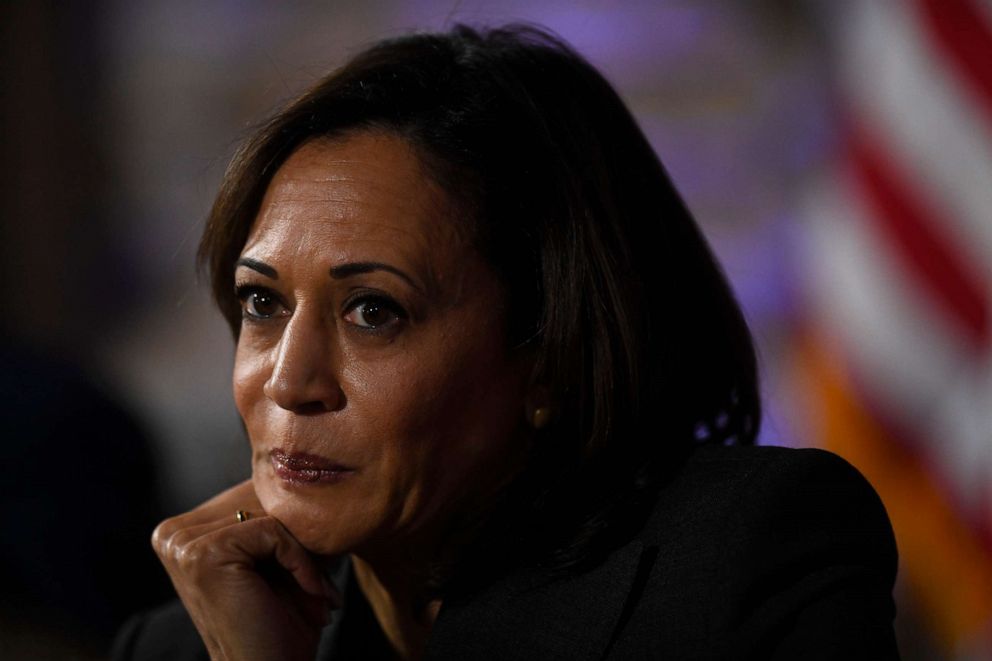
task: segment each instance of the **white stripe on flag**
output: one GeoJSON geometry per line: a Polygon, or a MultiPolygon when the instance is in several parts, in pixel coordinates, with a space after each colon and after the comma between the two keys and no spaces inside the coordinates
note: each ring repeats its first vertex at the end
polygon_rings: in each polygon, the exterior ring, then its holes
{"type": "Polygon", "coordinates": [[[963,94],[959,81],[932,49],[916,14],[905,2],[858,2],[847,4],[848,19],[839,33],[842,70],[841,84],[846,87],[848,104],[856,120],[866,125],[872,135],[880,136],[890,151],[892,159],[938,211],[944,211],[942,228],[954,245],[987,280],[992,279],[992,124],[963,94]]]}
{"type": "Polygon", "coordinates": [[[979,507],[992,459],[992,442],[981,430],[988,415],[981,403],[988,366],[977,362],[970,348],[945,331],[929,298],[914,291],[883,237],[879,237],[851,182],[839,175],[833,184],[826,184],[809,195],[809,230],[805,249],[816,323],[840,346],[860,385],[889,418],[928,443],[917,450],[943,475],[943,482],[954,490],[953,499],[973,512],[979,507]],[[973,394],[962,398],[963,391],[973,394]]]}

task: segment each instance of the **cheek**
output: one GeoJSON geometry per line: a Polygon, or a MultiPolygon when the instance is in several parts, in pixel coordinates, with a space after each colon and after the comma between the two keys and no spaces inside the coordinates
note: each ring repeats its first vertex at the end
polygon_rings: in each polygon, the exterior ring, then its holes
{"type": "Polygon", "coordinates": [[[439,394],[446,386],[442,371],[435,362],[427,368],[410,356],[403,356],[402,360],[393,360],[372,364],[360,362],[351,363],[342,373],[342,385],[347,401],[344,411],[343,421],[355,437],[362,439],[367,446],[364,450],[370,458],[377,455],[376,461],[394,487],[415,481],[425,455],[438,437],[444,434],[444,424],[438,403],[439,394]]]}
{"type": "Polygon", "coordinates": [[[264,398],[264,387],[267,377],[265,355],[245,349],[242,343],[239,343],[236,353],[232,378],[232,388],[235,404],[246,425],[250,426],[253,418],[252,414],[262,402],[264,398]]]}
{"type": "Polygon", "coordinates": [[[523,391],[520,378],[492,347],[470,347],[470,351],[451,352],[428,361],[411,358],[392,364],[388,373],[371,374],[363,371],[354,375],[360,391],[354,393],[353,403],[363,402],[366,415],[362,416],[374,436],[392,440],[384,450],[391,456],[390,467],[393,472],[405,474],[411,480],[435,480],[440,475],[446,482],[462,471],[475,472],[473,465],[486,458],[502,456],[513,443],[523,417],[523,391]]]}
{"type": "Polygon", "coordinates": [[[360,417],[373,428],[387,427],[396,431],[444,426],[442,407],[463,384],[457,383],[458,373],[453,367],[450,357],[425,357],[411,352],[395,356],[393,360],[374,363],[357,361],[349,365],[342,373],[343,386],[350,405],[361,410],[360,417]]]}

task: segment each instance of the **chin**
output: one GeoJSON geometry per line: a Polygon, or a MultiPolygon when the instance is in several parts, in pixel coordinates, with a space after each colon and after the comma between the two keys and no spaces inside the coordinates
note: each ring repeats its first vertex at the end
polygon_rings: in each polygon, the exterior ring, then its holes
{"type": "Polygon", "coordinates": [[[266,513],[279,521],[307,551],[316,555],[327,556],[349,553],[356,545],[360,545],[364,534],[340,516],[341,510],[328,503],[323,503],[321,498],[314,498],[285,489],[281,485],[270,480],[261,480],[256,476],[254,480],[257,495],[266,513]]]}

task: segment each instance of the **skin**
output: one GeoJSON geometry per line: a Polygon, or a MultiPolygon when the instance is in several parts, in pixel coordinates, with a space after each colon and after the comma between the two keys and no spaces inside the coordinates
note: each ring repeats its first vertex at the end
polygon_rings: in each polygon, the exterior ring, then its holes
{"type": "Polygon", "coordinates": [[[322,606],[338,599],[320,580],[320,558],[352,553],[359,582],[396,651],[405,659],[421,656],[439,604],[421,599],[426,564],[448,553],[444,542],[455,514],[482,512],[525,461],[533,436],[526,417],[540,395],[531,385],[532,360],[507,348],[502,285],[473,247],[456,207],[426,173],[412,147],[398,136],[364,132],[303,144],[279,169],[267,190],[235,274],[245,316],[237,348],[233,381],[235,400],[251,440],[253,479],[158,527],[153,542],[214,658],[312,658],[322,623],[322,606]],[[290,480],[277,471],[272,451],[312,454],[342,467],[329,482],[290,480]],[[239,508],[253,512],[250,521],[236,524],[233,514],[239,508]],[[357,270],[342,265],[372,263],[385,266],[357,270]],[[271,558],[286,571],[266,574],[271,558]]]}

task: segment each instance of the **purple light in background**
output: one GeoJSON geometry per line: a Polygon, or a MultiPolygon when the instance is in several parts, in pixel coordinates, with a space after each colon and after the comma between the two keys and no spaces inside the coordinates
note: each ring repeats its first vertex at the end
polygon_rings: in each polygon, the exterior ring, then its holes
{"type": "Polygon", "coordinates": [[[664,61],[681,59],[695,51],[701,36],[708,30],[712,12],[697,7],[659,6],[645,5],[641,7],[607,8],[585,8],[545,4],[533,15],[535,20],[550,27],[574,44],[584,55],[603,64],[659,58],[664,61]]]}
{"type": "Polygon", "coordinates": [[[490,26],[513,22],[530,22],[545,26],[564,38],[597,65],[621,74],[625,66],[649,64],[653,70],[666,68],[668,62],[677,62],[697,51],[700,38],[711,33],[716,11],[727,12],[725,7],[708,8],[651,2],[615,4],[598,7],[579,6],[566,2],[502,2],[496,7],[482,3],[453,3],[452,10],[440,11],[437,3],[430,0],[418,0],[397,6],[396,20],[427,29],[441,29],[454,22],[490,26]]]}

